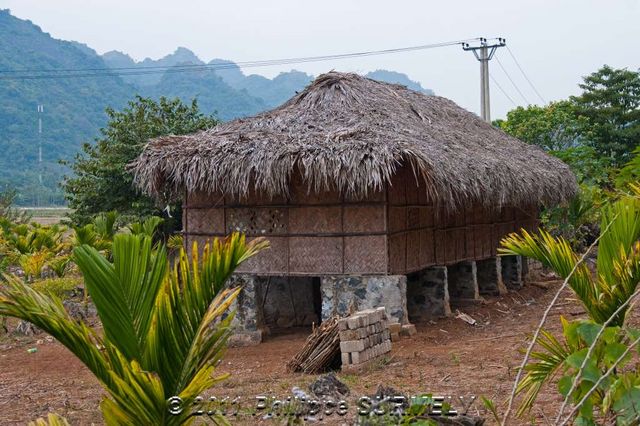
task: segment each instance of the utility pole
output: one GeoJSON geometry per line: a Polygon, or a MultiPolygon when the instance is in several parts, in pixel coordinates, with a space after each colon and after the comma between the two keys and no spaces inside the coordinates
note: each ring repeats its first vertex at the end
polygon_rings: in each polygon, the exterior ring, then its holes
{"type": "Polygon", "coordinates": [[[468,51],[472,51],[477,60],[480,62],[481,92],[481,118],[487,122],[491,122],[490,113],[490,100],[489,77],[489,62],[492,58],[497,48],[506,46],[506,39],[502,38],[496,38],[497,42],[490,44],[488,43],[486,38],[479,38],[479,45],[471,45],[468,43],[463,43],[463,50],[468,51]]]}
{"type": "Polygon", "coordinates": [[[42,119],[43,107],[42,103],[37,105],[38,121],[38,140],[39,144],[38,149],[38,173],[40,187],[36,199],[37,205],[40,206],[40,198],[42,191],[43,178],[42,175],[42,119]]]}

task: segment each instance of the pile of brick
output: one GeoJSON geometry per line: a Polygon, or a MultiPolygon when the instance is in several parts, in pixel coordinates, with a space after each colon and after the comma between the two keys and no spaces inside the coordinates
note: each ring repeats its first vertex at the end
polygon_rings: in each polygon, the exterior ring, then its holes
{"type": "Polygon", "coordinates": [[[417,333],[415,326],[416,325],[410,324],[401,325],[400,323],[390,323],[389,326],[390,337],[392,342],[397,342],[403,337],[411,337],[417,333]]]}
{"type": "Polygon", "coordinates": [[[369,364],[373,361],[380,358],[391,351],[391,344],[388,319],[384,307],[357,312],[345,318],[340,319],[338,323],[342,364],[342,371],[356,371],[369,364]]]}

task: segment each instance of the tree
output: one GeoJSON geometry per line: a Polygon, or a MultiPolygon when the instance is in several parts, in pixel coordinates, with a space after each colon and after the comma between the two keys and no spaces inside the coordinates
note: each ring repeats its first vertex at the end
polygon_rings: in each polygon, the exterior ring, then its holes
{"type": "Polygon", "coordinates": [[[617,177],[617,184],[619,188],[625,190],[629,184],[634,183],[640,182],[640,145],[633,153],[633,157],[625,166],[621,168],[617,177]]]}
{"type": "Polygon", "coordinates": [[[525,142],[539,146],[548,151],[558,151],[577,146],[580,138],[580,131],[584,124],[577,116],[575,106],[568,101],[553,102],[546,106],[530,105],[526,107],[519,107],[508,112],[506,120],[497,120],[493,123],[509,134],[525,142]]]}
{"type": "MultiPolygon", "coordinates": [[[[172,134],[185,134],[212,127],[218,123],[213,116],[206,116],[199,112],[196,100],[187,106],[178,99],[161,98],[158,102],[139,96],[120,112],[110,108],[106,110],[109,120],[107,126],[101,130],[102,138],[98,139],[95,145],[84,143],[83,152],[75,156],[75,162],[71,165],[74,175],[65,179],[63,185],[69,205],[72,210],[71,219],[76,225],[88,224],[97,213],[108,211],[116,211],[122,215],[138,218],[154,215],[161,216],[161,210],[152,199],[138,192],[133,185],[133,174],[126,168],[141,152],[148,140],[155,137],[172,134]]],[[[178,208],[177,220],[180,217],[178,208]]]]}
{"type": "Polygon", "coordinates": [[[583,131],[586,140],[600,155],[610,157],[614,166],[618,167],[630,160],[632,151],[640,144],[640,72],[623,69],[615,69],[606,65],[597,71],[583,78],[584,82],[578,86],[584,91],[580,96],[572,97],[578,117],[586,119],[586,126],[583,131]]]}
{"type": "Polygon", "coordinates": [[[213,377],[217,361],[221,359],[231,328],[232,314],[225,317],[240,288],[225,288],[225,283],[238,265],[269,245],[265,240],[257,239],[247,243],[243,235],[235,233],[222,241],[217,239],[205,245],[201,257],[195,244],[190,257],[182,248],[177,261],[171,266],[164,245],[156,247],[148,235],[117,234],[113,239],[113,263],[93,248],[85,245],[75,248],[74,255],[102,324],[103,333],[98,333],[70,316],[58,298],[38,291],[12,275],[0,289],[0,314],[29,321],[54,337],[78,357],[96,377],[109,394],[100,402],[104,420],[107,425],[180,425],[193,420],[191,409],[195,398],[225,376],[213,377]]]}
{"type": "Polygon", "coordinates": [[[523,141],[540,147],[557,157],[569,165],[577,178],[578,182],[593,185],[604,186],[609,183],[610,159],[599,156],[593,146],[587,144],[585,134],[588,127],[588,119],[578,114],[576,105],[571,101],[563,100],[543,106],[531,105],[527,107],[519,107],[508,112],[506,120],[495,120],[494,124],[509,134],[523,141]]]}

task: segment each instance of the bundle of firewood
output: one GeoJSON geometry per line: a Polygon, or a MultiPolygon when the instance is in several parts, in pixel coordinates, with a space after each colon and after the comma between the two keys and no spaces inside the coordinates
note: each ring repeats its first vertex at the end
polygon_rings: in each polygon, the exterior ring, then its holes
{"type": "Polygon", "coordinates": [[[340,341],[338,325],[338,321],[339,317],[333,317],[322,322],[320,326],[315,328],[312,333],[307,339],[304,346],[293,358],[288,364],[288,369],[294,372],[315,373],[319,373],[328,369],[336,359],[340,357],[340,341]]]}

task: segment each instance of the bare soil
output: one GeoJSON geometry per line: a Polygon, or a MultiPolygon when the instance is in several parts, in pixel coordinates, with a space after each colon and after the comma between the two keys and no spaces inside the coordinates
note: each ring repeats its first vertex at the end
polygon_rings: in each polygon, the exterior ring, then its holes
{"type": "MultiPolygon", "coordinates": [[[[362,374],[343,374],[338,372],[338,377],[351,388],[348,416],[339,418],[335,415],[327,422],[332,424],[352,423],[356,412],[355,402],[361,395],[374,394],[378,384],[390,386],[406,394],[430,393],[455,397],[485,396],[493,400],[503,413],[522,355],[519,351],[527,345],[527,338],[535,330],[546,307],[561,283],[549,280],[547,289],[532,285],[504,296],[486,298],[485,304],[459,308],[479,322],[474,327],[453,316],[417,325],[418,334],[393,344],[392,356],[379,362],[362,374]]],[[[98,406],[104,392],[89,371],[69,352],[56,341],[48,342],[42,334],[28,338],[4,338],[0,345],[0,425],[21,424],[53,412],[63,415],[74,425],[103,424],[98,406]],[[26,351],[30,348],[38,348],[33,354],[26,351]]],[[[297,386],[308,393],[308,386],[317,376],[286,372],[286,364],[303,344],[309,330],[294,330],[288,334],[269,336],[260,346],[229,349],[219,369],[220,373],[231,373],[230,377],[211,390],[205,397],[240,397],[242,406],[254,406],[254,396],[261,395],[284,397],[292,395],[292,388],[297,386]]],[[[542,391],[537,405],[527,418],[515,420],[509,424],[546,424],[546,420],[553,419],[561,401],[553,385],[542,391]]],[[[584,316],[584,311],[572,297],[570,291],[565,291],[547,322],[547,328],[557,334],[560,330],[559,315],[574,319],[584,316]]],[[[470,407],[469,414],[487,416],[487,425],[493,422],[479,400],[470,407]]],[[[247,424],[262,423],[261,417],[249,417],[237,421],[247,424]]],[[[454,402],[454,408],[463,408],[454,402]]]]}

